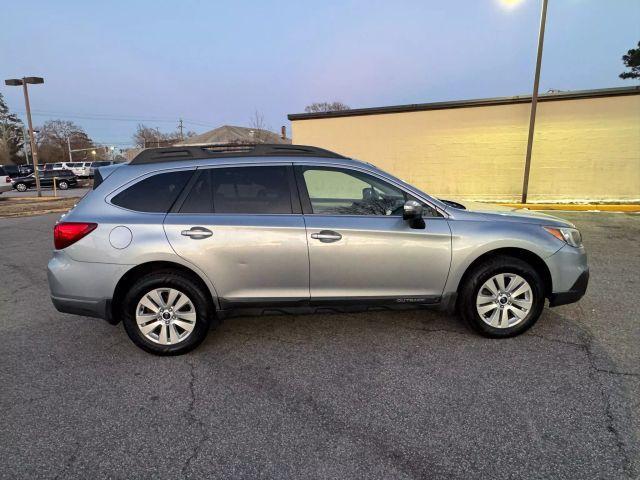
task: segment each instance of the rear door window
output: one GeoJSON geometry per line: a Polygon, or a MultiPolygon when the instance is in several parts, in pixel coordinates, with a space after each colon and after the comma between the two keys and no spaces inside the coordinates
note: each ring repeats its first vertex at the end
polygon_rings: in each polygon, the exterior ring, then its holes
{"type": "Polygon", "coordinates": [[[283,166],[219,168],[212,170],[212,184],[214,209],[215,213],[258,214],[292,214],[291,193],[287,168],[283,166]]]}
{"type": "Polygon", "coordinates": [[[292,214],[292,200],[288,167],[282,166],[249,166],[244,167],[214,168],[201,171],[199,175],[180,209],[180,213],[251,214],[292,214]]]}
{"type": "Polygon", "coordinates": [[[193,170],[187,170],[183,171],[178,171],[162,173],[150,176],[136,183],[114,196],[111,200],[113,204],[127,209],[141,212],[156,213],[165,213],[170,209],[187,182],[194,172],[193,170]]]}
{"type": "Polygon", "coordinates": [[[211,177],[212,169],[200,170],[196,175],[198,175],[180,209],[180,213],[188,213],[192,214],[205,213],[213,213],[213,195],[211,177]]]}

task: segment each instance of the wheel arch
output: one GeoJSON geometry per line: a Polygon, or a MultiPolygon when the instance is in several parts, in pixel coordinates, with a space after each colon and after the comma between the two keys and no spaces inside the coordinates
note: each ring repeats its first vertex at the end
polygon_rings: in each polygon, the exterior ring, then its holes
{"type": "Polygon", "coordinates": [[[114,324],[119,323],[120,319],[119,310],[128,289],[137,279],[144,275],[155,272],[164,271],[170,271],[183,274],[197,283],[207,296],[211,303],[212,310],[219,310],[217,296],[208,283],[201,275],[192,269],[184,265],[175,262],[167,261],[150,261],[135,266],[124,273],[117,283],[114,292],[109,309],[109,322],[114,324]]]}
{"type": "Polygon", "coordinates": [[[487,260],[501,256],[508,256],[520,259],[531,265],[542,278],[545,298],[549,297],[553,290],[552,277],[549,268],[543,259],[535,253],[526,249],[514,247],[505,247],[488,251],[482,254],[475,259],[467,266],[456,287],[456,292],[460,294],[460,291],[465,284],[469,276],[477,266],[487,261],[487,260]]]}

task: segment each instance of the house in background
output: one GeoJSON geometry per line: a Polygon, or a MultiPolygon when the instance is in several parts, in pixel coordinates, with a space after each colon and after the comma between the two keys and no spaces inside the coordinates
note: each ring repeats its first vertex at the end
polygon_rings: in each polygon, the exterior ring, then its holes
{"type": "MultiPolygon", "coordinates": [[[[281,135],[267,130],[254,128],[225,125],[213,130],[187,138],[180,142],[174,144],[175,146],[198,145],[233,144],[253,144],[258,143],[281,144],[291,144],[291,139],[286,137],[286,130],[284,126],[281,129],[281,135]]],[[[130,161],[138,155],[144,148],[135,147],[121,151],[127,161],[130,161]]]]}
{"type": "Polygon", "coordinates": [[[281,144],[290,144],[291,140],[286,137],[286,132],[283,126],[281,135],[267,130],[254,128],[225,125],[212,130],[192,137],[187,138],[183,141],[174,145],[194,145],[217,144],[253,144],[258,143],[281,144]]]}

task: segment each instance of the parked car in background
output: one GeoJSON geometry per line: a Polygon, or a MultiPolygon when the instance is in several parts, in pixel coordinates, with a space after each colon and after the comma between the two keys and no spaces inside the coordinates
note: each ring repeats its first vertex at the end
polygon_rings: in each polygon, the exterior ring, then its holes
{"type": "Polygon", "coordinates": [[[3,166],[0,166],[0,194],[4,192],[12,190],[13,186],[12,185],[12,180],[8,173],[3,166]]]}
{"type": "Polygon", "coordinates": [[[2,165],[6,174],[12,178],[16,178],[26,176],[33,173],[33,167],[30,165],[21,164],[19,165],[2,165]]]}
{"type": "MultiPolygon", "coordinates": [[[[41,187],[53,187],[54,181],[57,187],[62,190],[77,186],[78,180],[71,170],[45,170],[40,173],[40,183],[41,187]]],[[[14,189],[21,192],[25,192],[30,188],[34,188],[36,185],[36,180],[34,174],[32,174],[27,176],[13,179],[12,184],[14,189]]]]}
{"type": "Polygon", "coordinates": [[[97,168],[111,165],[115,163],[116,162],[110,161],[94,161],[96,162],[92,162],[89,171],[89,177],[92,178],[94,177],[95,171],[97,168]]]}
{"type": "Polygon", "coordinates": [[[59,170],[63,169],[65,164],[61,162],[57,162],[59,163],[46,163],[42,165],[43,170],[46,171],[55,170],[59,170]]]}
{"type": "Polygon", "coordinates": [[[72,171],[80,178],[89,178],[91,173],[90,170],[92,162],[88,161],[81,162],[76,162],[73,164],[72,171]]]}
{"type": "Polygon", "coordinates": [[[318,148],[296,145],[208,146],[145,149],[128,164],[101,168],[96,175],[93,188],[54,228],[54,253],[47,269],[53,304],[62,312],[106,318],[114,324],[122,321],[131,340],[145,351],[165,355],[185,353],[200,344],[216,321],[233,312],[314,312],[326,309],[338,310],[434,307],[459,313],[472,329],[487,337],[506,338],[523,333],[539,319],[547,298],[551,307],[578,301],[586,291],[590,271],[580,233],[571,223],[553,216],[495,206],[475,208],[437,199],[370,164],[318,148]]]}

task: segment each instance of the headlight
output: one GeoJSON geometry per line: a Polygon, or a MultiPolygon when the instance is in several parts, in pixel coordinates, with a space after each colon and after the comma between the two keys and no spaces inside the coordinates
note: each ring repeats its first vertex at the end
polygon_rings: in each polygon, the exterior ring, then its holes
{"type": "Polygon", "coordinates": [[[578,229],[565,227],[560,228],[552,227],[543,227],[546,231],[560,240],[574,247],[582,247],[582,238],[580,233],[578,229]]]}

